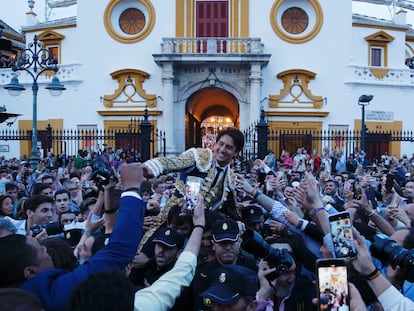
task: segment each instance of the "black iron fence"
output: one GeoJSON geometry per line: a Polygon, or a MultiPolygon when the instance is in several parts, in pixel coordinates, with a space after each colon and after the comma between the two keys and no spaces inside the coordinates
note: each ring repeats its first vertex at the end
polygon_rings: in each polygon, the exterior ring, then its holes
{"type": "MultiPolygon", "coordinates": [[[[142,161],[158,155],[166,156],[166,133],[157,129],[145,119],[141,121],[133,120],[127,128],[115,129],[81,129],[77,130],[63,129],[54,129],[49,126],[38,131],[38,143],[44,151],[52,151],[56,156],[64,152],[69,156],[76,155],[79,150],[102,150],[107,147],[114,149],[121,149],[128,154],[140,154],[142,161]]],[[[245,146],[242,152],[243,159],[263,158],[268,150],[272,150],[277,157],[283,149],[293,153],[300,147],[305,147],[309,153],[316,149],[320,155],[324,148],[331,150],[342,150],[347,156],[360,148],[361,131],[315,130],[294,130],[270,129],[267,123],[262,120],[256,124],[250,126],[243,132],[245,137],[245,146]]],[[[369,160],[374,161],[384,153],[393,154],[395,150],[400,150],[399,144],[405,142],[414,143],[414,131],[388,131],[378,132],[367,132],[365,136],[366,153],[369,160]]],[[[22,130],[2,129],[0,133],[0,142],[15,141],[20,141],[21,155],[30,155],[32,134],[32,130],[22,130]]]]}
{"type": "MultiPolygon", "coordinates": [[[[131,125],[123,129],[82,129],[78,130],[64,129],[53,129],[50,125],[45,129],[38,129],[38,146],[45,151],[52,151],[56,155],[64,153],[69,156],[76,156],[79,150],[85,150],[92,151],[101,150],[111,147],[113,150],[120,149],[127,154],[139,154],[142,161],[150,158],[157,154],[166,156],[166,143],[165,132],[154,128],[150,123],[144,120],[131,125]]],[[[20,141],[20,148],[22,154],[30,155],[32,140],[32,130],[17,130],[5,129],[0,131],[0,141],[20,141]]]]}
{"type": "MultiPolygon", "coordinates": [[[[269,129],[267,123],[260,122],[251,126],[244,131],[246,143],[242,153],[244,159],[263,158],[266,154],[268,150],[272,150],[276,156],[280,155],[283,149],[292,153],[296,152],[297,148],[305,147],[309,154],[316,149],[320,155],[324,148],[331,150],[342,150],[347,156],[360,148],[361,131],[317,130],[297,130],[269,129]]],[[[367,132],[365,136],[365,150],[367,158],[372,162],[379,159],[386,152],[390,155],[392,150],[400,150],[399,144],[403,142],[414,143],[414,131],[376,131],[374,132],[367,132]]]]}

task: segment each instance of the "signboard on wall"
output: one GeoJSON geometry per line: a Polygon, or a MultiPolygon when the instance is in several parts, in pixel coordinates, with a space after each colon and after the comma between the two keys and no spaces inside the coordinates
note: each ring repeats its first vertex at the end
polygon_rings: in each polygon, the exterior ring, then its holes
{"type": "Polygon", "coordinates": [[[394,121],[393,112],[391,111],[376,111],[368,110],[366,111],[366,115],[365,117],[366,121],[388,122],[392,122],[394,121]]]}

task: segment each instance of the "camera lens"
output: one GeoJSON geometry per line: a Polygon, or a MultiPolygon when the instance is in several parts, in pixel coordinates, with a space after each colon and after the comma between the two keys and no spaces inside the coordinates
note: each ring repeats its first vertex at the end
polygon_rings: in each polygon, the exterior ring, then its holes
{"type": "Polygon", "coordinates": [[[261,258],[267,262],[271,268],[276,267],[276,270],[266,276],[269,280],[274,280],[293,265],[293,258],[290,252],[286,249],[280,250],[274,248],[265,241],[261,235],[251,229],[247,229],[242,238],[243,241],[241,245],[242,249],[252,254],[257,258],[261,258]]]}
{"type": "Polygon", "coordinates": [[[414,250],[407,250],[385,235],[378,234],[374,236],[374,240],[370,248],[371,252],[373,256],[379,259],[385,264],[390,264],[394,267],[398,265],[403,269],[404,277],[405,280],[412,282],[414,281],[414,250]]]}

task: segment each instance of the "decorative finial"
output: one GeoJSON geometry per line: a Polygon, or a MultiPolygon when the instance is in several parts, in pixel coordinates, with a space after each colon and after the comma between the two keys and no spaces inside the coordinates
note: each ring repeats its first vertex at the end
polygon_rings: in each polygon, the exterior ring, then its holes
{"type": "Polygon", "coordinates": [[[34,6],[35,2],[34,0],[28,0],[28,5],[31,11],[33,11],[34,6]]]}

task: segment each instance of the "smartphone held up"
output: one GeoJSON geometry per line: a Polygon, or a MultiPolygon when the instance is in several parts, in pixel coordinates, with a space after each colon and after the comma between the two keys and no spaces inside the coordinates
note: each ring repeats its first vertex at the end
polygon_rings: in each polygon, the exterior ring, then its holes
{"type": "Polygon", "coordinates": [[[335,258],[341,258],[351,260],[356,258],[357,253],[353,243],[352,225],[351,218],[349,212],[343,212],[335,214],[329,216],[329,222],[331,235],[335,254],[333,254],[335,258]]]}
{"type": "Polygon", "coordinates": [[[201,188],[202,180],[201,178],[193,176],[187,176],[185,187],[185,192],[182,209],[181,210],[182,213],[193,213],[193,211],[197,203],[197,198],[201,188]]]}
{"type": "Polygon", "coordinates": [[[349,303],[349,296],[348,277],[347,262],[343,259],[319,259],[316,263],[317,281],[318,303],[318,311],[331,310],[339,310],[346,311],[350,310],[349,303]]]}

